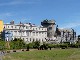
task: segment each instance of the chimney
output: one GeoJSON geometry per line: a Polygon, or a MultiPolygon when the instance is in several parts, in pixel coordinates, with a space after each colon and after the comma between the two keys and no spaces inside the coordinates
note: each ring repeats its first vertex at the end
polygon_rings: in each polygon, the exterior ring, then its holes
{"type": "Polygon", "coordinates": [[[10,24],[14,24],[14,20],[13,19],[10,23],[10,24]]]}

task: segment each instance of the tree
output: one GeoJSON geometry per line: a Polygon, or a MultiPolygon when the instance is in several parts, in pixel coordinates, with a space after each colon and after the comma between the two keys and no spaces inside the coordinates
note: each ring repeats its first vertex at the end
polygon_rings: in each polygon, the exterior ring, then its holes
{"type": "Polygon", "coordinates": [[[40,44],[40,42],[39,41],[35,41],[34,43],[33,41],[33,48],[39,48],[40,44]]]}
{"type": "Polygon", "coordinates": [[[10,42],[11,49],[22,49],[26,47],[26,43],[21,39],[17,38],[19,39],[15,38],[14,40],[10,42]]]}
{"type": "Polygon", "coordinates": [[[4,50],[5,48],[5,41],[0,40],[0,50],[4,50]]]}

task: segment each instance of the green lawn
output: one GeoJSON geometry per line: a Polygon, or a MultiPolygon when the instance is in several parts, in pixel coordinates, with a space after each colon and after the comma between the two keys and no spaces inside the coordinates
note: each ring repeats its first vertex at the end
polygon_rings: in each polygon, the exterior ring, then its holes
{"type": "Polygon", "coordinates": [[[80,49],[54,49],[52,50],[45,50],[41,51],[43,50],[39,51],[41,50],[29,51],[22,52],[12,53],[5,56],[3,56],[3,60],[80,60],[80,49]]]}

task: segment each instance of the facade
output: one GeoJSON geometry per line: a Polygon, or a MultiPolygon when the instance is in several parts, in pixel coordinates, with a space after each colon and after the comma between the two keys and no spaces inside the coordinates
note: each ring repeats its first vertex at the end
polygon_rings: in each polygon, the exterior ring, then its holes
{"type": "Polygon", "coordinates": [[[47,39],[48,43],[56,43],[55,30],[55,25],[56,27],[55,20],[47,20],[47,19],[43,21],[42,20],[41,25],[46,28],[47,28],[47,36],[46,41],[47,39]]]}
{"type": "Polygon", "coordinates": [[[62,29],[58,28],[58,24],[56,28],[56,25],[55,20],[47,20],[47,19],[41,22],[41,24],[43,26],[39,26],[39,27],[35,25],[30,23],[26,23],[24,24],[20,22],[19,24],[15,24],[14,21],[12,21],[8,24],[4,24],[3,32],[2,35],[4,40],[9,41],[14,40],[16,38],[20,38],[26,42],[26,43],[30,43],[34,41],[40,41],[42,45],[43,41],[44,42],[55,44],[66,42],[70,42],[72,45],[72,43],[76,43],[77,40],[76,35],[76,31],[75,33],[74,29],[62,29]]]}
{"type": "Polygon", "coordinates": [[[48,19],[45,20],[42,22],[41,23],[42,26],[46,28],[47,28],[47,36],[46,41],[47,39],[48,43],[56,43],[54,44],[58,43],[56,44],[66,42],[70,42],[70,44],[75,43],[76,43],[77,40],[76,35],[76,31],[75,33],[74,29],[70,28],[72,29],[59,29],[57,24],[57,26],[56,28],[55,20],[46,20],[48,19]]]}
{"type": "Polygon", "coordinates": [[[0,20],[0,34],[3,30],[3,22],[4,21],[0,20]]]}
{"type": "Polygon", "coordinates": [[[3,32],[3,22],[4,21],[0,20],[0,39],[2,39],[1,33],[3,32]]]}
{"type": "Polygon", "coordinates": [[[60,43],[66,42],[70,42],[70,44],[75,43],[76,43],[77,40],[76,35],[76,31],[75,33],[74,29],[58,29],[57,33],[56,31],[57,35],[56,38],[57,36],[57,41],[60,43]]]}
{"type": "Polygon", "coordinates": [[[47,28],[41,27],[42,26],[38,27],[33,24],[29,23],[24,24],[20,22],[19,24],[15,24],[13,20],[12,22],[11,22],[8,24],[4,24],[4,28],[3,33],[5,40],[9,41],[10,40],[14,40],[16,38],[20,38],[24,40],[25,42],[29,43],[33,41],[40,41],[41,43],[46,41],[46,39],[45,39],[47,36],[47,28]]]}
{"type": "Polygon", "coordinates": [[[77,43],[80,43],[80,35],[78,35],[77,39],[77,43]]]}
{"type": "Polygon", "coordinates": [[[46,20],[48,19],[45,20],[42,22],[41,23],[42,26],[47,28],[47,34],[49,35],[46,35],[50,38],[53,38],[55,33],[55,21],[53,20],[46,20]]]}

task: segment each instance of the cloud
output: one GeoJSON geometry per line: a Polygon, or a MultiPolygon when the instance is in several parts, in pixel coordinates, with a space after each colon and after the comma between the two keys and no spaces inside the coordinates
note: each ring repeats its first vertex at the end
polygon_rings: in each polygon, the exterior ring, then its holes
{"type": "Polygon", "coordinates": [[[0,20],[7,21],[8,20],[9,22],[9,18],[11,18],[13,16],[12,13],[1,13],[0,16],[0,20]]]}
{"type": "Polygon", "coordinates": [[[0,17],[7,17],[12,16],[12,14],[7,12],[8,13],[4,13],[0,14],[0,17]]]}
{"type": "Polygon", "coordinates": [[[31,1],[19,0],[15,0],[17,1],[12,1],[8,2],[0,3],[0,6],[4,6],[13,5],[25,4],[34,4],[40,1],[35,0],[37,1],[33,0],[35,1],[31,1]]]}
{"type": "Polygon", "coordinates": [[[0,3],[0,6],[12,5],[20,4],[24,4],[26,2],[18,1],[10,1],[12,2],[0,3]]]}
{"type": "Polygon", "coordinates": [[[30,21],[32,19],[28,18],[21,18],[20,20],[25,21],[23,22],[27,21],[30,21]]]}
{"type": "Polygon", "coordinates": [[[76,23],[68,23],[62,24],[60,28],[62,29],[67,28],[75,28],[80,26],[80,23],[78,22],[74,22],[76,23]]]}

